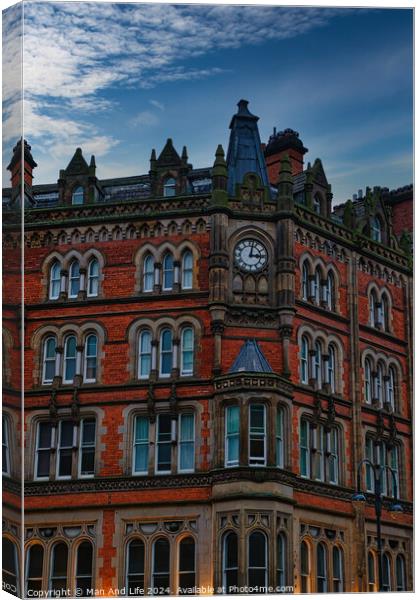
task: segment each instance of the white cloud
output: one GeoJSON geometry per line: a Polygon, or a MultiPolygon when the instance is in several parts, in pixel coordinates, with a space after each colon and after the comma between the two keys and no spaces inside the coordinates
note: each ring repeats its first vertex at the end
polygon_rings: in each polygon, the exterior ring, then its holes
{"type": "Polygon", "coordinates": [[[165,107],[163,103],[158,101],[154,99],[152,99],[150,100],[150,104],[151,104],[160,110],[163,111],[165,110],[165,107]]]}
{"type": "Polygon", "coordinates": [[[131,121],[132,125],[136,127],[141,125],[146,126],[154,126],[159,123],[159,119],[155,114],[150,111],[145,110],[138,113],[131,121]]]}

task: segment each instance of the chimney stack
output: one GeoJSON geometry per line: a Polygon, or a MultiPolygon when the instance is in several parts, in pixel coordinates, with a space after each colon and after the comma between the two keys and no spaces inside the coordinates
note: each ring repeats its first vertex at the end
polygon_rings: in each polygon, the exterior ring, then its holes
{"type": "Polygon", "coordinates": [[[276,187],[281,163],[287,153],[291,164],[292,172],[293,176],[303,171],[304,155],[307,151],[299,137],[299,133],[291,129],[286,129],[278,133],[275,127],[264,150],[264,152],[270,184],[276,187]]]}

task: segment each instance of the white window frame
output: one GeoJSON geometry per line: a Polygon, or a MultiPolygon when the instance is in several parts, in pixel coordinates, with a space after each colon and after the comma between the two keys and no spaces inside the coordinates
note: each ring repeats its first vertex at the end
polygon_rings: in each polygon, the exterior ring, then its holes
{"type": "Polygon", "coordinates": [[[181,286],[183,290],[188,289],[193,289],[193,273],[194,259],[193,254],[191,250],[185,250],[182,256],[181,270],[182,268],[181,286]],[[186,267],[185,265],[187,256],[190,257],[191,263],[191,267],[186,267]],[[185,282],[185,277],[186,273],[191,279],[191,283],[189,286],[185,282]]]}
{"type": "Polygon", "coordinates": [[[182,329],[181,334],[181,367],[180,376],[192,376],[194,372],[194,341],[195,343],[194,328],[191,326],[187,326],[182,329]],[[186,352],[190,352],[192,356],[192,366],[190,370],[185,369],[184,362],[185,364],[184,355],[186,352]],[[185,335],[187,331],[191,331],[191,349],[185,349],[185,335]]]}
{"type": "Polygon", "coordinates": [[[43,345],[43,352],[42,375],[42,385],[48,385],[52,383],[54,379],[55,374],[56,356],[56,350],[57,342],[55,336],[49,336],[44,339],[43,345]],[[54,357],[47,358],[47,347],[49,340],[54,340],[55,344],[55,353],[54,357]],[[54,366],[54,374],[52,379],[46,379],[46,365],[47,361],[51,362],[54,366]]]}
{"type": "Polygon", "coordinates": [[[80,273],[80,265],[78,260],[74,259],[70,265],[69,271],[68,288],[68,297],[71,298],[77,298],[80,290],[80,282],[81,278],[80,273]],[[78,280],[79,282],[79,288],[77,293],[75,294],[72,293],[72,284],[73,280],[78,280]],[[79,272],[79,273],[77,277],[73,277],[73,270],[76,264],[77,266],[78,264],[79,272]]]}
{"type": "Polygon", "coordinates": [[[73,189],[72,196],[72,205],[77,206],[83,205],[84,203],[84,190],[83,186],[78,186],[73,189]],[[75,201],[76,197],[77,199],[81,196],[81,202],[77,201],[76,203],[75,201]]]}
{"type": "Polygon", "coordinates": [[[147,293],[153,292],[154,286],[154,259],[152,254],[148,253],[144,258],[143,264],[142,291],[147,293]],[[151,286],[147,286],[148,277],[152,278],[151,279],[151,286]],[[149,261],[151,265],[151,269],[149,272],[148,267],[149,261]]]}
{"type": "Polygon", "coordinates": [[[49,292],[49,300],[56,300],[60,297],[61,283],[61,265],[59,261],[55,260],[52,264],[50,269],[49,292]],[[53,289],[55,284],[59,283],[58,284],[58,294],[53,294],[53,289]],[[58,278],[54,277],[54,273],[56,266],[58,269],[58,278]]]}
{"type": "Polygon", "coordinates": [[[83,479],[90,479],[95,477],[96,457],[96,446],[97,424],[96,418],[92,416],[86,416],[81,419],[79,428],[79,435],[78,458],[78,478],[83,479]],[[94,448],[94,472],[90,474],[82,474],[81,470],[82,462],[82,454],[84,448],[94,448]],[[93,442],[87,444],[83,444],[83,437],[85,422],[88,421],[93,421],[95,424],[95,434],[93,442]]]}
{"type": "Polygon", "coordinates": [[[143,476],[148,474],[149,459],[150,457],[149,453],[150,449],[150,419],[145,415],[140,414],[135,416],[133,422],[134,427],[133,428],[132,458],[132,474],[137,476],[138,474],[143,476]],[[136,450],[137,446],[145,446],[148,445],[147,460],[147,466],[146,470],[140,471],[136,471],[136,450]],[[137,442],[136,434],[137,424],[137,419],[144,419],[148,422],[147,433],[147,438],[142,438],[140,442],[137,442]]]}
{"type": "Polygon", "coordinates": [[[99,279],[100,271],[98,258],[94,257],[89,261],[88,267],[87,286],[87,297],[97,297],[99,294],[99,279]],[[96,292],[94,293],[91,292],[91,285],[92,281],[96,282],[96,292]],[[92,265],[97,264],[97,274],[92,276],[92,265]]]}
{"type": "MultiPolygon", "coordinates": [[[[171,474],[173,448],[172,445],[173,440],[172,427],[172,421],[171,424],[171,429],[170,436],[169,440],[159,441],[159,426],[161,417],[164,416],[170,417],[169,413],[159,413],[156,418],[155,449],[155,475],[160,475],[171,474]],[[168,446],[168,441],[171,449],[170,455],[171,457],[169,470],[162,470],[158,469],[159,459],[159,446],[164,444],[168,446]]],[[[168,433],[164,434],[168,436],[168,433]]]]}
{"type": "Polygon", "coordinates": [[[97,379],[98,371],[98,337],[96,333],[88,333],[86,336],[84,345],[83,376],[83,381],[86,383],[96,383],[97,379]],[[87,367],[89,358],[95,358],[95,370],[96,376],[93,378],[87,378],[87,367]],[[95,338],[95,355],[87,355],[88,349],[88,340],[91,336],[95,338]]]}
{"type": "Polygon", "coordinates": [[[186,412],[184,413],[180,413],[178,420],[178,443],[177,447],[178,453],[177,461],[178,473],[193,473],[195,470],[195,417],[194,413],[190,412],[186,412]],[[192,449],[193,467],[189,469],[181,468],[181,449],[183,444],[192,444],[192,449]],[[187,417],[187,416],[192,418],[193,428],[192,438],[189,440],[182,440],[182,430],[181,423],[183,418],[187,417]]]}
{"type": "Polygon", "coordinates": [[[41,420],[36,423],[36,431],[34,469],[34,481],[49,481],[52,468],[52,452],[56,445],[56,438],[57,432],[56,428],[51,421],[41,420]],[[47,450],[49,449],[50,455],[50,467],[48,476],[37,476],[38,469],[39,455],[39,451],[47,450]],[[48,423],[51,425],[50,434],[50,445],[48,449],[47,447],[40,448],[39,445],[40,430],[41,424],[45,424],[48,423]]]}
{"type": "Polygon", "coordinates": [[[160,332],[159,345],[159,377],[164,378],[170,378],[173,364],[173,354],[174,350],[173,345],[173,333],[171,329],[166,327],[160,332]],[[171,355],[171,368],[169,373],[163,373],[162,369],[163,363],[163,354],[171,355]],[[171,350],[162,351],[163,345],[163,335],[165,332],[169,332],[171,337],[171,350]]]}
{"type": "Polygon", "coordinates": [[[372,404],[372,387],[373,383],[372,372],[372,367],[370,358],[366,357],[365,360],[364,366],[365,388],[365,400],[366,404],[372,404]]]}
{"type": "Polygon", "coordinates": [[[267,410],[265,404],[255,403],[249,404],[248,416],[249,420],[248,429],[248,453],[249,451],[248,462],[249,466],[256,467],[262,467],[266,466],[267,458],[267,410]],[[251,432],[251,412],[254,407],[263,408],[263,419],[264,423],[262,432],[251,432]],[[255,457],[251,455],[251,444],[252,436],[253,434],[255,439],[263,439],[264,445],[264,452],[263,457],[255,457]],[[258,461],[260,462],[253,462],[258,461]]]}
{"type": "Polygon", "coordinates": [[[285,461],[285,410],[282,406],[278,406],[276,412],[276,464],[277,468],[284,469],[285,461]],[[279,422],[280,424],[280,433],[279,430],[279,422]]]}
{"type": "Polygon", "coordinates": [[[162,290],[165,291],[173,291],[174,281],[175,270],[174,265],[174,260],[173,256],[171,252],[166,252],[163,258],[162,265],[162,290]],[[167,272],[172,272],[172,286],[167,286],[166,283],[166,273],[169,273],[167,272]],[[172,267],[171,269],[165,268],[165,263],[167,259],[168,259],[171,258],[172,262],[172,267]]]}
{"type": "Polygon", "coordinates": [[[64,345],[63,366],[63,384],[69,384],[74,382],[74,377],[76,377],[77,373],[77,338],[75,334],[72,333],[65,337],[64,345]],[[75,364],[75,371],[74,376],[71,380],[66,378],[66,370],[67,360],[74,360],[75,364]],[[67,349],[68,343],[71,338],[74,338],[76,343],[75,348],[75,356],[68,359],[67,356],[67,349]]]}
{"type": "Polygon", "coordinates": [[[77,426],[72,422],[72,445],[68,446],[61,447],[61,440],[63,423],[71,422],[69,419],[61,419],[58,423],[58,441],[56,451],[55,480],[71,480],[72,478],[73,466],[74,450],[73,450],[76,446],[77,426]],[[71,471],[70,475],[59,475],[60,459],[62,449],[63,450],[67,450],[71,448],[71,471]]]}
{"type": "Polygon", "coordinates": [[[300,367],[300,382],[304,384],[308,384],[309,378],[309,363],[308,359],[309,351],[309,342],[306,336],[302,336],[301,340],[300,357],[299,363],[300,367]]]}
{"type": "Polygon", "coordinates": [[[301,418],[300,422],[299,433],[299,452],[300,450],[299,462],[300,476],[306,478],[310,479],[311,475],[311,460],[310,437],[310,427],[309,423],[307,419],[301,418]],[[302,450],[305,454],[305,473],[302,473],[302,450]],[[304,423],[305,435],[306,440],[303,440],[302,433],[302,426],[304,423]],[[302,443],[305,442],[305,444],[302,443]]]}
{"type": "Polygon", "coordinates": [[[152,335],[151,331],[147,329],[144,329],[140,331],[138,339],[138,358],[137,375],[138,379],[149,379],[152,366],[152,335]],[[150,368],[148,374],[142,374],[141,370],[142,364],[142,357],[149,356],[150,358],[150,368]],[[145,334],[149,336],[150,340],[149,345],[150,343],[150,352],[142,352],[142,339],[145,334]]]}
{"type": "Polygon", "coordinates": [[[168,177],[164,180],[163,187],[163,196],[166,197],[175,197],[176,195],[176,179],[173,177],[168,177]]]}
{"type": "Polygon", "coordinates": [[[231,405],[226,407],[225,412],[225,467],[235,467],[239,465],[240,461],[240,407],[237,405],[231,405]],[[239,415],[238,422],[239,424],[238,431],[233,433],[228,433],[228,414],[231,409],[237,410],[239,415]],[[233,461],[229,459],[229,446],[228,442],[230,437],[237,437],[238,441],[238,457],[233,461]]]}

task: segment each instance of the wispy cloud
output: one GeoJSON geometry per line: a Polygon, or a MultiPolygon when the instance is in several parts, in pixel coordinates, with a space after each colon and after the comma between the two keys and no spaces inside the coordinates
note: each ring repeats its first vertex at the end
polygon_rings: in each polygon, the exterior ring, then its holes
{"type": "Polygon", "coordinates": [[[165,107],[163,103],[157,100],[153,99],[152,99],[148,102],[154,106],[160,110],[160,111],[164,111],[165,109],[165,107]]]}
{"type": "Polygon", "coordinates": [[[159,120],[156,114],[150,111],[146,110],[140,112],[131,119],[131,124],[136,127],[139,126],[154,126],[158,124],[159,120]]]}
{"type": "MultiPolygon", "coordinates": [[[[91,123],[90,113],[114,109],[113,103],[102,96],[103,91],[122,86],[149,89],[165,83],[193,80],[219,76],[226,71],[215,64],[203,68],[187,66],[186,61],[218,50],[258,44],[276,39],[285,39],[301,35],[313,29],[325,26],[339,11],[331,9],[208,5],[147,5],[77,2],[73,3],[31,2],[24,5],[24,41],[25,134],[39,145],[69,145],[76,136],[106,139],[91,123]]],[[[5,134],[10,142],[14,141],[19,130],[19,109],[14,105],[19,95],[20,81],[15,69],[9,68],[10,73],[15,73],[15,78],[7,82],[4,93],[6,127],[5,134]]],[[[19,27],[19,9],[7,25],[5,44],[5,64],[10,67],[17,64],[16,56],[21,38],[19,27]]],[[[135,118],[137,124],[150,125],[157,123],[157,114],[143,110],[135,118]]],[[[165,107],[157,100],[150,103],[160,111],[165,107]]],[[[117,140],[105,136],[111,149],[117,140]]]]}

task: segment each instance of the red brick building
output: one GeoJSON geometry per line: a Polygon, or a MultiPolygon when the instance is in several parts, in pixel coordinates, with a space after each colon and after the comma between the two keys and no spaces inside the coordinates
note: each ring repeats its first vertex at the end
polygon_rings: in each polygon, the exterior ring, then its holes
{"type": "Polygon", "coordinates": [[[201,593],[263,588],[303,591],[377,591],[378,563],[372,468],[366,464],[359,469],[366,502],[355,501],[358,465],[365,457],[382,468],[382,575],[384,589],[412,589],[412,276],[410,250],[412,187],[394,192],[379,188],[332,210],[332,192],[320,159],[304,168],[305,148],[294,130],[274,132],[266,145],[261,145],[256,118],[242,100],[231,122],[227,155],[219,145],[213,168],[193,169],[184,146],[180,156],[169,139],[159,155],[152,151],[149,174],[99,181],[93,156],[88,164],[79,148],[55,184],[32,185],[34,163],[29,144],[17,144],[11,161],[12,187],[3,190],[4,305],[3,310],[3,429],[4,549],[8,557],[2,566],[7,589],[37,597],[41,590],[110,594],[110,590],[183,593],[195,588],[201,593]],[[20,444],[24,435],[24,524],[20,523],[20,444]],[[22,237],[20,205],[22,162],[24,166],[24,228],[22,237]],[[20,274],[22,247],[24,252],[24,310],[19,309],[22,292],[20,274]],[[24,411],[20,410],[21,376],[24,382],[24,411]],[[397,498],[401,511],[391,511],[397,498]]]}

